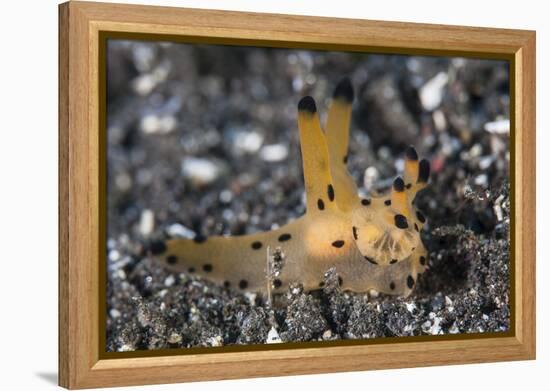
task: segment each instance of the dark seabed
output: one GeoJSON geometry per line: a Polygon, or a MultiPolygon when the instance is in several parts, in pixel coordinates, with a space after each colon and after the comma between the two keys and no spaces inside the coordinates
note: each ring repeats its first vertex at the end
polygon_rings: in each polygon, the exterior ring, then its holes
{"type": "Polygon", "coordinates": [[[110,41],[108,53],[108,136],[107,351],[115,351],[291,341],[306,341],[507,331],[510,326],[509,289],[509,216],[509,84],[507,63],[483,60],[332,53],[110,41]],[[151,240],[182,236],[254,233],[280,226],[304,213],[302,168],[299,148],[296,104],[303,95],[313,95],[323,116],[334,87],[343,76],[350,76],[356,90],[348,166],[362,192],[387,187],[402,169],[404,149],[411,144],[432,163],[431,185],[417,197],[417,205],[429,219],[422,238],[429,252],[429,270],[421,276],[413,294],[406,298],[382,295],[345,293],[329,281],[323,290],[307,293],[296,285],[269,306],[263,296],[226,289],[184,273],[173,275],[146,257],[144,249],[151,240]]]}

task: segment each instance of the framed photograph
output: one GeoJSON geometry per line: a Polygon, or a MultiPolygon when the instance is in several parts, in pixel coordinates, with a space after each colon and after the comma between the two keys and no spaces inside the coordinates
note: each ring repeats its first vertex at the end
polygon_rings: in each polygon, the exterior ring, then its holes
{"type": "Polygon", "coordinates": [[[59,384],[67,388],[82,388],[534,359],[535,350],[535,33],[530,31],[79,2],[60,4],[59,199],[59,384]]]}

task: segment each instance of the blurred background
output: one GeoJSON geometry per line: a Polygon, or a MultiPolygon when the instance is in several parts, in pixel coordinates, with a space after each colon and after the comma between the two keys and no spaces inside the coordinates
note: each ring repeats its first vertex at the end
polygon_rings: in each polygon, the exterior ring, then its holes
{"type": "MultiPolygon", "coordinates": [[[[434,333],[433,312],[440,319],[435,333],[501,331],[508,329],[509,171],[509,69],[506,61],[263,48],[109,40],[107,57],[108,253],[108,330],[112,335],[108,349],[119,351],[129,333],[122,320],[132,319],[145,308],[142,300],[157,300],[159,292],[176,285],[185,291],[190,276],[171,277],[142,256],[145,243],[156,238],[227,234],[238,235],[276,228],[305,213],[303,180],[297,124],[297,102],[305,95],[313,95],[323,122],[334,87],[342,77],[349,76],[355,88],[348,166],[362,193],[387,188],[404,166],[403,153],[407,145],[414,145],[421,156],[432,161],[431,185],[417,198],[417,204],[429,220],[423,239],[430,252],[430,270],[421,279],[415,293],[418,306],[428,306],[416,314],[414,323],[372,329],[370,333],[348,332],[355,324],[343,325],[337,335],[383,336],[434,333]],[[463,312],[445,312],[445,307],[457,299],[463,306],[463,312]]],[[[402,299],[384,298],[397,312],[406,307],[402,299]]],[[[191,338],[186,342],[177,342],[176,346],[195,346],[206,342],[191,338]]],[[[159,347],[144,337],[140,338],[141,349],[159,347]]],[[[189,300],[187,292],[174,307],[185,308],[189,300]]],[[[146,334],[147,326],[140,324],[134,329],[146,334]]],[[[164,325],[175,322],[158,314],[164,325]]],[[[234,344],[240,337],[221,338],[234,344]]],[[[282,314],[282,330],[287,312],[282,314]]]]}
{"type": "Polygon", "coordinates": [[[154,229],[164,222],[179,223],[204,234],[242,234],[271,228],[303,213],[303,182],[297,123],[297,101],[306,94],[314,96],[323,120],[335,85],[344,75],[351,78],[356,91],[351,132],[349,167],[358,184],[366,191],[388,184],[403,164],[403,152],[407,145],[415,145],[420,155],[430,158],[435,178],[445,175],[442,191],[457,193],[425,211],[432,219],[456,219],[478,231],[492,230],[491,221],[455,213],[465,186],[495,187],[508,177],[509,75],[507,62],[437,57],[424,57],[183,44],[110,41],[108,52],[108,85],[109,231],[115,235],[137,231],[144,209],[154,213],[154,229]]]}

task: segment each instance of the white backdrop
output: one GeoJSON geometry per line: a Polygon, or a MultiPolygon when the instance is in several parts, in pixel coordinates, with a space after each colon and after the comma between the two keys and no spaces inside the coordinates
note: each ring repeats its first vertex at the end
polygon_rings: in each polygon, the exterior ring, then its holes
{"type": "MultiPolygon", "coordinates": [[[[51,389],[55,387],[57,372],[57,1],[53,0],[3,1],[0,6],[2,18],[0,56],[0,166],[2,182],[0,193],[0,255],[0,358],[3,362],[0,380],[1,389],[51,389]]],[[[548,338],[546,333],[550,319],[547,257],[550,250],[550,242],[544,240],[550,232],[549,206],[545,203],[550,186],[544,173],[550,169],[547,151],[550,147],[548,116],[544,111],[550,103],[547,73],[550,68],[548,56],[549,22],[542,1],[524,0],[520,2],[465,0],[451,2],[433,1],[372,1],[266,0],[262,1],[232,0],[223,1],[207,0],[134,0],[133,3],[311,15],[528,29],[537,30],[537,87],[538,114],[537,119],[538,212],[537,231],[538,357],[538,361],[427,368],[202,383],[149,387],[156,390],[212,390],[221,388],[225,390],[294,389],[301,387],[328,389],[352,387],[362,389],[455,390],[480,389],[505,390],[531,387],[541,389],[536,384],[547,379],[550,366],[548,338]]]]}

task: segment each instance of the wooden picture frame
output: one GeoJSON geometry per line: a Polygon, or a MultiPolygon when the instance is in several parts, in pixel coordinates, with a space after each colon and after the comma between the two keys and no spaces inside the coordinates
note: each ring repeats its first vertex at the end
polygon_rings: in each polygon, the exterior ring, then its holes
{"type": "Polygon", "coordinates": [[[301,374],[535,359],[535,34],[530,31],[328,18],[81,2],[70,2],[59,5],[59,331],[59,385],[69,388],[83,388],[301,374]],[[101,351],[103,315],[99,307],[105,296],[101,283],[102,248],[104,197],[99,196],[105,189],[104,173],[106,162],[101,152],[102,130],[105,124],[105,109],[99,95],[99,86],[105,76],[99,69],[105,54],[100,48],[106,32],[116,35],[135,34],[154,35],[168,39],[192,38],[196,42],[236,43],[272,46],[365,51],[385,53],[476,56],[509,60],[511,76],[511,125],[514,130],[511,151],[513,204],[511,274],[512,331],[498,337],[482,335],[476,338],[436,338],[429,340],[411,338],[358,344],[252,350],[239,349],[213,353],[111,357],[101,351]]]}

